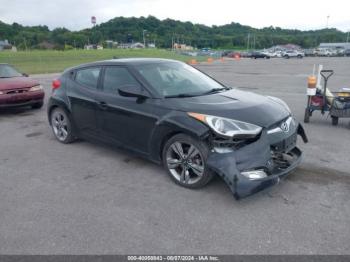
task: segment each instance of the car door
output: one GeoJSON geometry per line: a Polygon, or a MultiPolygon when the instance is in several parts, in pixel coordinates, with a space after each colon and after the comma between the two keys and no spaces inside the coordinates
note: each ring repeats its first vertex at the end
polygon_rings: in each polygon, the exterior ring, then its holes
{"type": "Polygon", "coordinates": [[[142,89],[144,88],[140,82],[134,77],[127,67],[121,66],[106,66],[103,71],[103,75],[101,83],[101,88],[97,99],[100,105],[97,112],[97,116],[99,129],[102,135],[118,143],[131,148],[142,153],[148,153],[148,145],[151,133],[155,125],[157,118],[154,114],[153,98],[142,98],[121,96],[117,89],[122,86],[136,86],[142,89]]]}
{"type": "Polygon", "coordinates": [[[72,115],[73,115],[74,122],[79,132],[83,135],[90,135],[94,136],[97,135],[96,107],[96,94],[101,71],[101,67],[89,67],[76,70],[68,81],[67,95],[70,102],[72,115]]]}

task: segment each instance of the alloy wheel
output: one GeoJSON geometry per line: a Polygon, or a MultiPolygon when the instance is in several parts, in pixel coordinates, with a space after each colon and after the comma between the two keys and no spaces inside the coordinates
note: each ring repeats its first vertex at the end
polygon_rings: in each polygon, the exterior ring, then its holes
{"type": "Polygon", "coordinates": [[[170,145],[166,153],[166,159],[167,167],[174,178],[178,181],[183,184],[187,184],[191,185],[199,181],[203,176],[205,170],[204,165],[203,157],[201,153],[194,145],[177,141],[170,145]]]}
{"type": "Polygon", "coordinates": [[[61,112],[59,111],[55,111],[52,115],[51,121],[54,133],[58,140],[63,141],[65,141],[67,138],[69,133],[67,119],[65,115],[61,112]]]}

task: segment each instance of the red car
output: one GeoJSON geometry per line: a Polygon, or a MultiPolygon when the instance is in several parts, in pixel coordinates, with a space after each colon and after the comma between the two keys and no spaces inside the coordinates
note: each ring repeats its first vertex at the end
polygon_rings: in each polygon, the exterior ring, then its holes
{"type": "Polygon", "coordinates": [[[43,106],[44,95],[44,91],[42,86],[37,81],[30,78],[26,75],[19,72],[13,67],[7,64],[0,64],[0,108],[9,107],[31,106],[33,108],[37,109],[43,106]]]}

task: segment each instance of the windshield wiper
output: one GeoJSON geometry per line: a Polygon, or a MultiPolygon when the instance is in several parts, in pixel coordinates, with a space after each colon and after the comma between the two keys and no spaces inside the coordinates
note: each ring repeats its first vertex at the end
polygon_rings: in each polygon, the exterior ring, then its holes
{"type": "Polygon", "coordinates": [[[227,87],[224,87],[220,88],[214,88],[207,91],[201,94],[202,95],[210,94],[225,90],[229,90],[232,88],[227,87]]]}
{"type": "Polygon", "coordinates": [[[188,97],[192,97],[200,95],[200,94],[183,93],[182,93],[174,95],[168,95],[163,97],[168,98],[175,98],[188,97]]]}

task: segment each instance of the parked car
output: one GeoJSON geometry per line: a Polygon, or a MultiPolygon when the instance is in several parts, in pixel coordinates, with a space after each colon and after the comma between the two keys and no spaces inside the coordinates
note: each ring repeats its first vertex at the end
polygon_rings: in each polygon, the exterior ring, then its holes
{"type": "Polygon", "coordinates": [[[43,105],[44,96],[44,92],[42,87],[39,82],[33,79],[29,78],[27,74],[22,74],[9,64],[0,64],[0,108],[11,107],[30,106],[35,109],[41,108],[43,105]]]}
{"type": "Polygon", "coordinates": [[[344,56],[350,56],[350,49],[348,49],[344,51],[344,56]]]}
{"type": "Polygon", "coordinates": [[[236,51],[233,51],[229,53],[228,52],[227,57],[232,58],[240,58],[241,57],[241,53],[236,51]]]}
{"type": "Polygon", "coordinates": [[[287,59],[292,58],[300,58],[300,59],[304,57],[306,55],[302,52],[297,50],[288,50],[284,52],[283,51],[282,57],[287,59]]]}
{"type": "Polygon", "coordinates": [[[320,48],[318,49],[316,49],[316,55],[319,56],[325,56],[329,57],[333,56],[337,56],[337,51],[336,49],[320,48]]]}
{"type": "Polygon", "coordinates": [[[258,59],[256,58],[261,58],[270,59],[270,56],[267,54],[263,52],[257,51],[253,51],[255,52],[252,52],[251,58],[258,59]]]}
{"type": "Polygon", "coordinates": [[[225,86],[207,75],[184,63],[172,60],[158,59],[134,59],[117,59],[87,64],[66,70],[53,84],[53,92],[48,103],[48,119],[57,140],[62,143],[70,143],[79,137],[106,142],[129,149],[157,163],[162,164],[176,184],[189,188],[198,188],[207,184],[215,173],[222,177],[237,198],[242,198],[275,184],[299,164],[302,154],[296,145],[298,133],[307,142],[302,126],[293,117],[286,103],[276,97],[268,97],[242,91],[225,86]]]}
{"type": "Polygon", "coordinates": [[[311,57],[315,56],[316,52],[315,54],[315,49],[305,49],[304,52],[305,56],[310,57],[311,57]]]}

